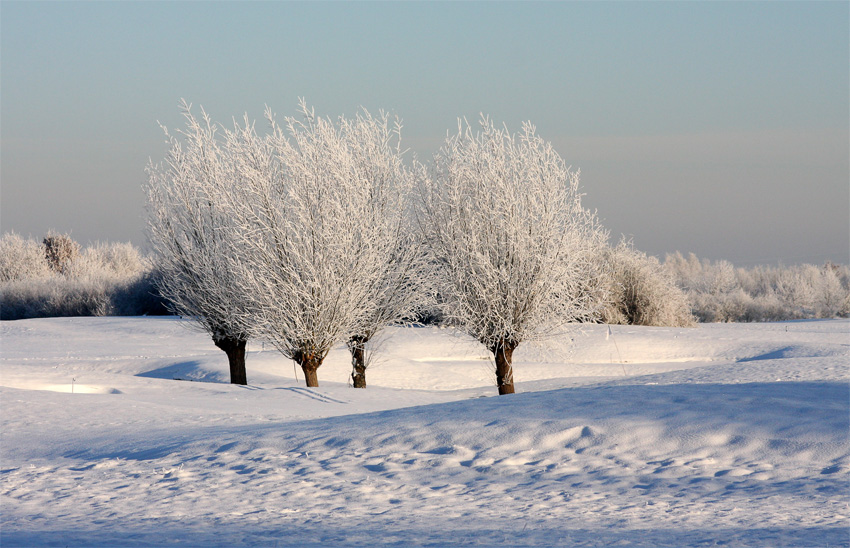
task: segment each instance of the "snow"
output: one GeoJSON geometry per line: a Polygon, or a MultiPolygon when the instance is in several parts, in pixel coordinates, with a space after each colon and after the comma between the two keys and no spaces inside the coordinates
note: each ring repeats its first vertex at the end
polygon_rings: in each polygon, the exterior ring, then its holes
{"type": "Polygon", "coordinates": [[[58,318],[3,322],[0,361],[2,546],[537,546],[850,546],[850,371],[850,320],[747,324],[710,324],[680,329],[587,325],[544,347],[521,346],[514,355],[518,394],[498,397],[484,348],[446,328],[395,328],[385,336],[363,391],[347,387],[350,360],[344,347],[334,350],[319,371],[320,389],[305,389],[290,362],[262,343],[249,344],[248,386],[229,385],[226,357],[207,338],[176,318],[58,318]]]}

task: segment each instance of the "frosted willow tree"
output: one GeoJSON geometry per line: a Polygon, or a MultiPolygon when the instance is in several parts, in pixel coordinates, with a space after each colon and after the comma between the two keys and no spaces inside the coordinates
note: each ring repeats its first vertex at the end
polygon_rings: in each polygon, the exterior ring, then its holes
{"type": "Polygon", "coordinates": [[[378,276],[370,283],[368,297],[370,304],[368,311],[360,320],[353,334],[349,338],[347,344],[352,356],[352,383],[355,388],[366,388],[366,373],[369,361],[367,344],[383,329],[389,325],[401,323],[414,317],[422,307],[430,303],[432,299],[431,281],[428,275],[431,267],[419,241],[414,238],[402,223],[405,219],[399,219],[397,243],[391,253],[385,258],[378,276]]]}
{"type": "Polygon", "coordinates": [[[340,118],[335,122],[319,117],[301,101],[302,119],[287,117],[283,126],[277,124],[271,112],[267,110],[272,132],[266,139],[259,139],[251,130],[229,133],[228,146],[237,165],[233,188],[241,189],[230,193],[228,202],[240,251],[231,267],[239,271],[240,291],[251,302],[246,319],[257,333],[302,367],[308,387],[318,386],[318,370],[329,350],[340,342],[351,342],[355,355],[381,324],[405,309],[388,296],[404,280],[392,258],[398,247],[408,177],[398,159],[398,150],[391,145],[398,133],[384,113],[375,118],[364,110],[353,119],[340,118]]]}
{"type": "Polygon", "coordinates": [[[485,117],[480,132],[474,132],[468,124],[459,124],[458,134],[449,137],[434,157],[432,169],[418,168],[420,199],[417,218],[432,256],[447,319],[481,342],[494,356],[499,394],[514,393],[512,357],[514,351],[522,341],[542,338],[560,331],[568,323],[591,317],[599,303],[595,254],[607,238],[593,214],[580,206],[579,173],[570,170],[548,142],[536,135],[534,126],[526,123],[518,137],[496,127],[485,117]]]}
{"type": "Polygon", "coordinates": [[[170,303],[174,312],[195,319],[200,327],[212,336],[214,344],[227,354],[232,384],[247,384],[245,356],[248,331],[243,322],[246,316],[246,302],[234,277],[232,232],[226,229],[231,223],[231,215],[223,206],[222,196],[231,191],[234,167],[232,156],[217,136],[217,129],[204,111],[199,119],[192,114],[190,105],[183,101],[181,106],[187,127],[178,134],[183,138],[166,133],[169,149],[164,162],[160,164],[149,163],[146,190],[148,201],[148,235],[162,273],[159,290],[170,303]]]}
{"type": "MultiPolygon", "coordinates": [[[[427,263],[418,240],[414,238],[409,224],[408,205],[413,178],[411,172],[402,164],[400,142],[400,124],[397,119],[392,129],[384,112],[376,119],[364,112],[352,120],[339,119],[340,132],[350,153],[355,176],[351,182],[366,186],[369,190],[368,199],[365,205],[372,213],[366,217],[382,221],[383,226],[378,229],[383,256],[376,256],[377,266],[372,272],[357,323],[346,342],[352,357],[351,383],[357,388],[366,388],[366,371],[370,361],[368,345],[380,331],[389,325],[405,321],[415,315],[427,299],[429,281],[425,275],[427,263]]],[[[307,119],[314,118],[311,112],[307,119]]]]}

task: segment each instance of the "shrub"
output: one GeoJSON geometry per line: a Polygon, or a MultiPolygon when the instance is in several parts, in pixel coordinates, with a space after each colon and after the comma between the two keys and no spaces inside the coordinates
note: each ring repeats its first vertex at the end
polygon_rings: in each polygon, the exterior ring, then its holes
{"type": "Polygon", "coordinates": [[[602,271],[606,273],[606,287],[605,306],[602,310],[600,318],[604,323],[678,327],[691,326],[695,324],[686,295],[676,284],[669,272],[664,269],[657,259],[636,250],[627,242],[623,241],[616,247],[603,249],[601,260],[604,265],[602,271]]]}
{"type": "Polygon", "coordinates": [[[0,283],[29,279],[38,279],[50,277],[52,273],[46,258],[44,245],[31,239],[25,239],[16,233],[12,232],[3,235],[0,239],[0,283]]]}
{"type": "Polygon", "coordinates": [[[137,248],[129,243],[98,243],[86,248],[68,265],[66,275],[75,278],[91,276],[104,276],[112,278],[130,278],[151,270],[152,266],[151,260],[143,256],[137,248]]]}
{"type": "Polygon", "coordinates": [[[45,254],[48,265],[53,271],[60,274],[64,274],[69,266],[79,255],[80,245],[76,242],[67,234],[59,234],[51,230],[43,240],[45,254]]]}

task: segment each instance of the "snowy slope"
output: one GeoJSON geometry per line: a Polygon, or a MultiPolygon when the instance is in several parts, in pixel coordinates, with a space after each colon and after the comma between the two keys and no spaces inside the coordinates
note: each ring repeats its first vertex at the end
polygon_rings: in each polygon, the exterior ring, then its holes
{"type": "Polygon", "coordinates": [[[518,395],[496,397],[489,362],[481,347],[445,329],[417,328],[391,330],[377,353],[366,391],[347,388],[349,361],[344,347],[333,352],[319,371],[321,389],[306,389],[296,379],[292,364],[258,342],[249,346],[247,387],[228,385],[225,354],[175,318],[68,318],[3,322],[0,361],[2,546],[440,546],[447,545],[584,546],[850,546],[849,325],[848,320],[705,326],[689,329],[586,326],[545,347],[522,346],[515,354],[518,395]]]}

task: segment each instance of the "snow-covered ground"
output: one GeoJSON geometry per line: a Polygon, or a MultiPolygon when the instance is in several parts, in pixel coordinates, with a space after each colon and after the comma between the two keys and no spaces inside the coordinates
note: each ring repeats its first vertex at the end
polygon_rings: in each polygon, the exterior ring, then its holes
{"type": "Polygon", "coordinates": [[[290,362],[259,342],[250,346],[247,387],[229,385],[225,355],[176,318],[67,318],[3,322],[0,361],[2,546],[494,546],[850,546],[850,372],[850,320],[702,326],[686,329],[588,326],[547,347],[521,346],[515,355],[516,395],[497,397],[486,352],[475,343],[434,328],[395,329],[388,334],[368,374],[368,390],[348,388],[349,360],[344,347],[332,353],[319,371],[321,389],[304,389],[290,362]]]}

